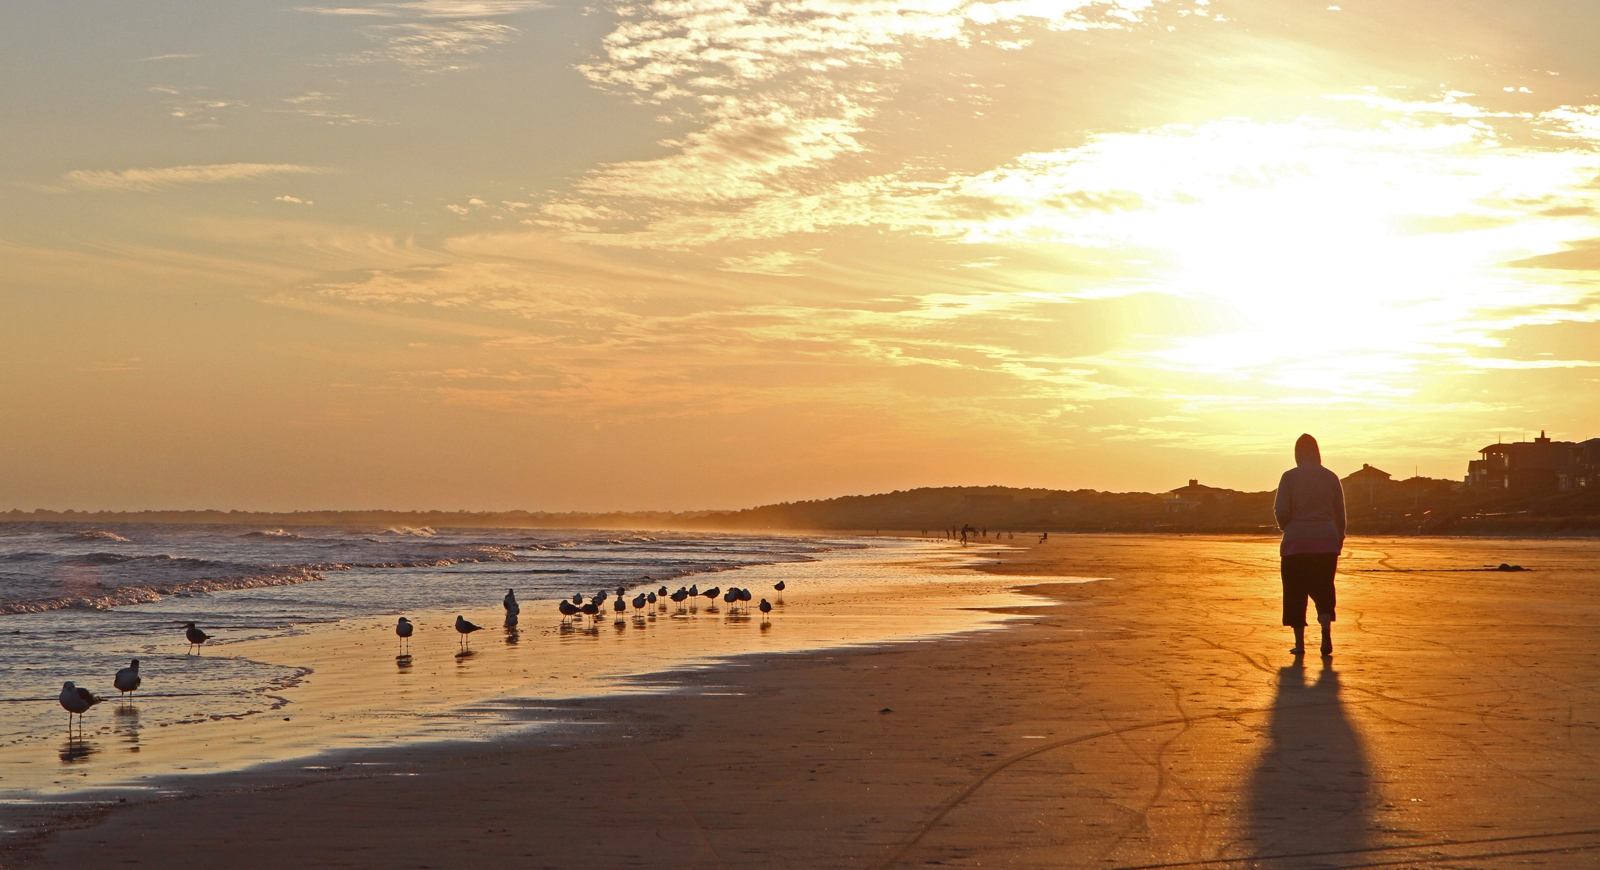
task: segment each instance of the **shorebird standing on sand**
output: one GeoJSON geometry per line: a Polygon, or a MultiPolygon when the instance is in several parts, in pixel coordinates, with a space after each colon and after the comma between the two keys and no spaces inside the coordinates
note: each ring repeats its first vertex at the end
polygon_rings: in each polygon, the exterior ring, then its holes
{"type": "Polygon", "coordinates": [[[758,608],[762,614],[763,623],[767,621],[772,610],[772,605],[767,599],[763,598],[759,603],[758,608]]]}
{"type": "Polygon", "coordinates": [[[473,632],[481,630],[481,626],[476,625],[466,620],[463,616],[458,614],[455,624],[455,628],[461,636],[461,641],[464,649],[469,649],[470,645],[468,641],[468,636],[473,632]]]}
{"type": "Polygon", "coordinates": [[[573,616],[581,613],[580,609],[570,601],[564,599],[558,602],[558,609],[562,616],[562,623],[565,624],[573,616]]]}
{"type": "Polygon", "coordinates": [[[81,730],[81,717],[90,707],[101,702],[101,699],[94,695],[86,689],[76,687],[74,682],[66,680],[59,697],[59,701],[62,707],[69,712],[69,734],[71,733],[72,719],[73,714],[77,714],[79,718],[79,726],[81,730]]]}
{"type": "Polygon", "coordinates": [[[191,649],[198,655],[200,646],[212,637],[196,627],[196,623],[192,621],[185,623],[185,635],[191,649]]]}
{"type": "Polygon", "coordinates": [[[124,698],[138,689],[142,681],[139,672],[139,659],[132,659],[129,667],[118,670],[114,677],[113,684],[116,689],[123,694],[124,698]]]}
{"type": "Polygon", "coordinates": [[[783,593],[786,587],[786,581],[781,580],[773,586],[776,593],[777,603],[782,604],[783,602],[783,593]]]}
{"type": "Polygon", "coordinates": [[[413,635],[414,626],[407,618],[403,616],[399,618],[395,628],[395,631],[400,641],[399,655],[408,655],[409,638],[413,635]]]}
{"type": "Polygon", "coordinates": [[[614,600],[613,607],[616,615],[615,622],[620,625],[624,622],[624,618],[628,605],[627,601],[623,598],[619,596],[614,600]]]}

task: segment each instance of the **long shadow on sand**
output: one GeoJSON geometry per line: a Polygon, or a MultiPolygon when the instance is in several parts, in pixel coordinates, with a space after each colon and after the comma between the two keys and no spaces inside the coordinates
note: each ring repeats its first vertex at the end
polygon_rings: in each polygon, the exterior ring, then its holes
{"type": "Polygon", "coordinates": [[[1298,868],[1322,866],[1340,854],[1370,846],[1369,769],[1362,743],[1342,705],[1338,674],[1327,664],[1309,685],[1302,661],[1280,669],[1276,696],[1267,727],[1268,741],[1250,781],[1249,806],[1250,853],[1258,860],[1250,866],[1269,868],[1298,868]]]}

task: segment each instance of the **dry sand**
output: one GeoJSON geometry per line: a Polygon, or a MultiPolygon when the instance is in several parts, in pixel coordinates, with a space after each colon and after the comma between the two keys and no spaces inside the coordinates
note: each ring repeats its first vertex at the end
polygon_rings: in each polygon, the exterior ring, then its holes
{"type": "MultiPolygon", "coordinates": [[[[118,808],[86,807],[76,818],[13,841],[9,858],[40,867],[133,865],[468,867],[1281,867],[1590,867],[1600,865],[1600,646],[1593,626],[1600,611],[1599,541],[1354,540],[1341,569],[1337,657],[1296,662],[1277,618],[1275,543],[1266,539],[1065,536],[1008,554],[995,570],[1008,574],[1106,576],[1106,582],[1039,587],[1054,602],[1025,625],[953,639],[832,653],[749,656],[726,668],[678,674],[683,692],[528,706],[527,716],[564,718],[570,724],[513,739],[375,750],[344,757],[332,771],[286,768],[189,780],[173,798],[118,808]],[[1511,574],[1480,570],[1504,560],[1535,569],[1511,574]]],[[[872,605],[893,620],[892,603],[872,605]]]]}

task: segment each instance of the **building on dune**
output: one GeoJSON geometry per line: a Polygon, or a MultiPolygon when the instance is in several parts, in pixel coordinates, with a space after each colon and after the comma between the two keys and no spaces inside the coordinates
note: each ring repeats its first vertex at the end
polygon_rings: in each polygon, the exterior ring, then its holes
{"type": "Polygon", "coordinates": [[[1229,500],[1234,491],[1200,484],[1197,479],[1190,479],[1187,485],[1162,494],[1166,512],[1179,514],[1196,511],[1205,506],[1221,501],[1229,500]]]}
{"type": "Polygon", "coordinates": [[[1600,437],[1581,442],[1554,441],[1542,430],[1540,436],[1534,440],[1489,445],[1479,451],[1481,459],[1470,461],[1465,483],[1469,488],[1480,493],[1533,494],[1592,490],[1600,486],[1600,437]]]}
{"type": "Polygon", "coordinates": [[[1347,504],[1361,504],[1372,505],[1390,496],[1394,483],[1390,474],[1368,464],[1364,463],[1361,469],[1341,479],[1347,504]]]}

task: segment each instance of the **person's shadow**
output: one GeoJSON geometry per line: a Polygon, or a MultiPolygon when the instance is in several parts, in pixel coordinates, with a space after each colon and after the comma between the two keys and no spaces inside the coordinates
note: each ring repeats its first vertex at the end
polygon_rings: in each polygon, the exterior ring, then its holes
{"type": "Polygon", "coordinates": [[[1307,685],[1304,664],[1298,657],[1294,665],[1280,668],[1276,697],[1267,726],[1268,741],[1250,781],[1247,849],[1256,860],[1252,867],[1305,867],[1307,856],[1325,854],[1329,859],[1370,846],[1371,797],[1367,759],[1361,741],[1342,706],[1338,674],[1326,663],[1314,683],[1307,685]]]}

